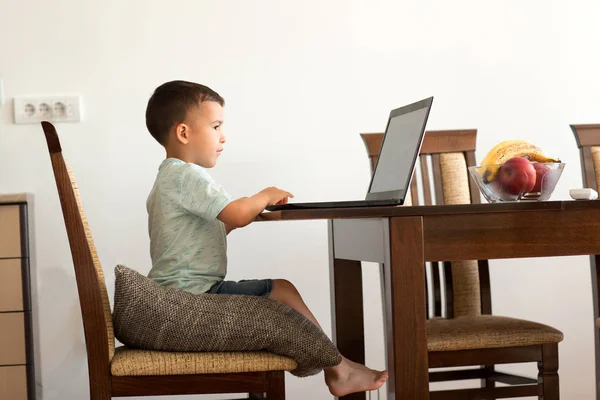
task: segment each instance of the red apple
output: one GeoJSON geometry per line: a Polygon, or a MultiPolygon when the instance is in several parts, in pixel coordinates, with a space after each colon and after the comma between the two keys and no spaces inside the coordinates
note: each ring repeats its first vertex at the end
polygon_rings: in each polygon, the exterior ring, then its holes
{"type": "Polygon", "coordinates": [[[536,171],[532,163],[527,158],[521,157],[513,157],[505,162],[500,168],[498,174],[498,181],[502,188],[505,192],[513,195],[517,195],[521,193],[526,193],[532,190],[536,181],[536,171]]]}
{"type": "Polygon", "coordinates": [[[542,180],[546,173],[548,173],[550,169],[549,167],[543,164],[539,163],[533,163],[534,168],[536,172],[536,179],[535,184],[532,190],[530,191],[535,192],[541,192],[542,186],[542,180]]]}

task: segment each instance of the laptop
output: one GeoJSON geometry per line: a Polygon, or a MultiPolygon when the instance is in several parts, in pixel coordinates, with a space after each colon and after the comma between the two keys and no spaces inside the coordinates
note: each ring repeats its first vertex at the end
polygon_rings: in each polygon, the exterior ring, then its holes
{"type": "Polygon", "coordinates": [[[425,129],[433,99],[432,97],[392,110],[389,116],[379,155],[366,196],[364,200],[322,202],[292,203],[268,206],[266,210],[271,211],[299,209],[336,208],[343,208],[377,206],[389,206],[402,205],[409,189],[415,166],[423,141],[425,129]]]}

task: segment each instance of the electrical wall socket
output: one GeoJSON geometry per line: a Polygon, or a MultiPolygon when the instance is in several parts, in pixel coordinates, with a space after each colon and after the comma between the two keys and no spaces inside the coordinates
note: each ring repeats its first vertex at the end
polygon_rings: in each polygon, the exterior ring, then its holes
{"type": "Polygon", "coordinates": [[[32,97],[14,97],[14,118],[16,124],[23,124],[38,123],[45,120],[55,122],[80,122],[82,118],[81,101],[79,96],[76,95],[72,96],[54,96],[32,97]]]}

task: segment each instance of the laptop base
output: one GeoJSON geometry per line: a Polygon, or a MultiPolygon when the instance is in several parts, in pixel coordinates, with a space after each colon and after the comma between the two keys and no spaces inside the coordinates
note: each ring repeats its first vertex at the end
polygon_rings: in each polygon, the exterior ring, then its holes
{"type": "Polygon", "coordinates": [[[290,203],[278,205],[274,205],[266,207],[266,210],[271,211],[290,210],[297,209],[315,209],[338,208],[349,208],[375,206],[391,206],[400,205],[404,202],[399,199],[383,199],[381,200],[367,200],[345,201],[321,202],[297,203],[290,203]]]}

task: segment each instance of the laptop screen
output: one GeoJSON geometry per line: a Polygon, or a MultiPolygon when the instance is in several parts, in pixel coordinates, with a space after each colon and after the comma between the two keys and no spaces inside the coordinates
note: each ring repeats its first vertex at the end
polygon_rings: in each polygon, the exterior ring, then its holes
{"type": "Polygon", "coordinates": [[[416,160],[420,150],[432,101],[431,98],[392,111],[389,118],[379,157],[367,196],[367,200],[378,199],[392,199],[397,198],[404,199],[415,167],[416,160]]]}

